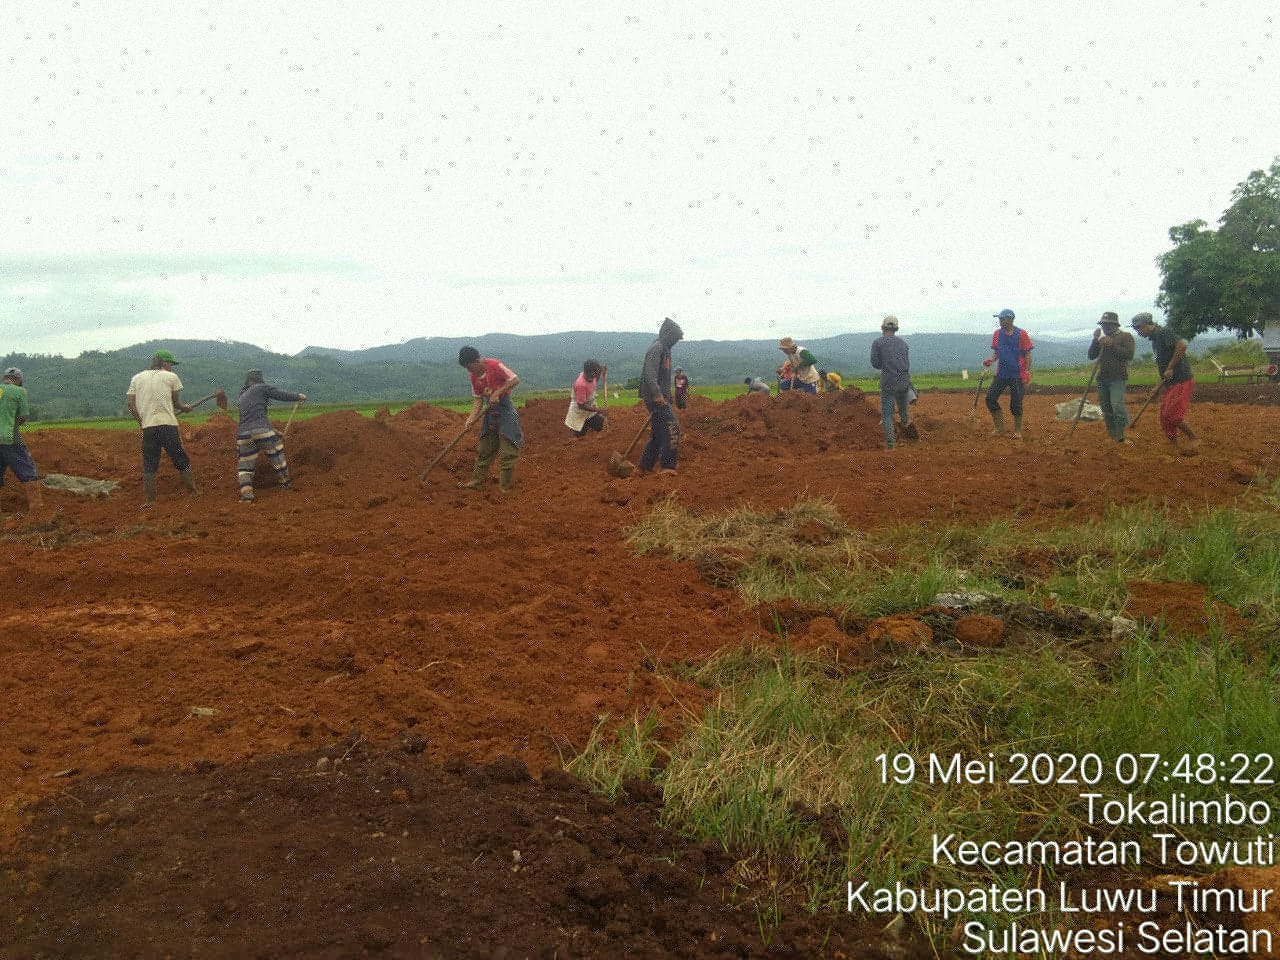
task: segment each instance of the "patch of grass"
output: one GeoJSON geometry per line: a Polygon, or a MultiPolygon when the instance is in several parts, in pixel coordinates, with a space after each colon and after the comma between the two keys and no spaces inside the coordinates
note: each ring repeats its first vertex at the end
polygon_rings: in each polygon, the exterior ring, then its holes
{"type": "Polygon", "coordinates": [[[674,494],[659,501],[647,515],[627,531],[627,539],[640,554],[662,550],[679,560],[689,560],[714,554],[767,559],[774,562],[789,563],[828,562],[856,557],[860,551],[861,535],[845,525],[834,505],[828,501],[802,496],[793,507],[767,512],[741,507],[716,516],[702,517],[682,507],[674,494]]]}
{"type": "MultiPolygon", "coordinates": [[[[1028,886],[1063,874],[1052,867],[966,867],[933,861],[933,835],[1005,842],[1016,840],[1131,839],[1141,842],[1149,863],[1156,850],[1149,825],[1087,823],[1081,791],[1106,797],[1222,799],[1223,785],[1208,780],[1206,760],[1271,754],[1280,738],[1280,711],[1272,687],[1280,678],[1276,584],[1280,576],[1280,519],[1272,509],[1171,513],[1156,504],[1119,508],[1081,526],[1030,531],[1003,521],[982,527],[898,528],[865,533],[847,529],[830,503],[801,499],[793,509],[765,513],[742,508],[717,517],[696,516],[670,498],[629,532],[641,552],[661,551],[692,562],[731,558],[729,581],[749,599],[789,597],[867,616],[921,608],[940,590],[969,589],[1029,600],[1048,593],[1104,611],[1122,608],[1129,580],[1188,581],[1203,584],[1215,602],[1250,606],[1257,626],[1246,638],[1228,636],[1209,608],[1203,637],[1171,636],[1150,625],[1125,641],[1105,666],[1053,637],[964,657],[938,651],[885,653],[874,668],[850,674],[822,659],[790,650],[785,640],[730,650],[688,671],[687,678],[719,690],[717,701],[666,748],[662,765],[637,747],[630,731],[616,745],[593,736],[591,770],[649,770],[663,788],[670,825],[741,853],[744,874],[773,891],[791,888],[810,909],[830,909],[850,879],[878,886],[1028,886]],[[1016,753],[1097,757],[1106,773],[1098,784],[1010,784],[1007,757],[1016,753]],[[988,784],[928,782],[928,756],[995,759],[998,775],[988,784]],[[1117,757],[1157,753],[1170,764],[1131,784],[1116,776],[1117,757]],[[910,784],[895,783],[889,757],[912,757],[918,773],[910,784]]],[[[1191,822],[1175,829],[1187,839],[1252,839],[1255,827],[1191,822]]],[[[1280,799],[1271,783],[1232,783],[1233,798],[1266,803],[1280,816],[1280,799]]],[[[592,774],[607,792],[610,777],[592,774]]]]}
{"type": "Polygon", "coordinates": [[[1221,602],[1275,611],[1280,573],[1280,511],[1227,508],[1178,514],[1154,504],[1111,508],[1102,518],[1071,527],[1030,530],[1001,519],[982,526],[903,526],[867,533],[847,528],[831,503],[802,498],[790,509],[765,514],[744,507],[720,517],[695,517],[674,499],[666,500],[628,532],[639,552],[665,551],[678,560],[717,557],[733,559],[735,586],[753,603],[787,596],[859,615],[876,616],[925,606],[939,591],[978,590],[1010,598],[1034,599],[1053,592],[1060,601],[1112,612],[1124,605],[1126,580],[1198,582],[1221,602]],[[817,543],[805,539],[816,529],[825,532],[817,543]]]}
{"type": "MultiPolygon", "coordinates": [[[[724,685],[718,701],[669,748],[666,766],[654,775],[665,791],[667,823],[697,838],[715,840],[760,862],[759,875],[812,892],[813,903],[839,901],[845,880],[869,880],[873,886],[1032,884],[1037,868],[967,868],[932,862],[933,835],[1005,842],[1030,838],[1069,840],[1085,836],[1139,839],[1151,854],[1150,828],[1089,826],[1078,792],[1095,789],[1107,797],[1165,798],[1173,790],[1204,799],[1221,796],[1221,786],[1161,779],[1125,787],[1108,775],[1100,786],[1009,784],[1009,753],[1098,754],[1111,769],[1119,754],[1157,752],[1170,759],[1199,754],[1267,753],[1280,735],[1280,716],[1265,678],[1251,677],[1232,647],[1143,635],[1132,643],[1114,677],[1103,679],[1090,662],[1049,643],[1030,652],[965,659],[925,655],[906,656],[871,674],[837,677],[819,661],[788,653],[728,653],[699,672],[724,685]],[[931,753],[943,758],[996,759],[996,782],[978,785],[929,783],[925,767],[931,753]],[[914,783],[896,785],[878,757],[902,753],[913,757],[918,769],[914,783]]],[[[643,754],[635,763],[634,739],[627,733],[616,763],[601,763],[599,741],[588,769],[609,771],[599,786],[608,793],[618,771],[654,766],[643,754]]],[[[1249,828],[1191,824],[1178,829],[1190,839],[1247,839],[1249,828]]],[[[1240,785],[1232,795],[1280,807],[1272,787],[1240,785]]]]}
{"type": "Polygon", "coordinates": [[[658,769],[659,759],[665,752],[659,737],[660,721],[653,712],[642,718],[636,717],[620,723],[609,731],[610,717],[602,717],[593,730],[583,750],[566,765],[567,770],[592,785],[599,792],[611,799],[617,798],[625,781],[635,778],[652,780],[658,769]]]}

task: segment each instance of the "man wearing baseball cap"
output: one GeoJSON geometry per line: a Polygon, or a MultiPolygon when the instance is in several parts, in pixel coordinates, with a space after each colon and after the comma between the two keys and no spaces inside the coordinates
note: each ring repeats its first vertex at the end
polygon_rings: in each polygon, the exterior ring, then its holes
{"type": "Polygon", "coordinates": [[[1102,314],[1087,352],[1088,359],[1097,361],[1097,377],[1099,402],[1110,439],[1121,444],[1131,444],[1124,434],[1129,421],[1125,399],[1128,363],[1134,358],[1135,342],[1131,334],[1120,329],[1120,322],[1115,312],[1107,311],[1102,314]]]}
{"type": "Polygon", "coordinates": [[[180,472],[185,488],[194,495],[197,491],[188,456],[182,445],[175,412],[187,412],[192,408],[181,402],[180,395],[183,385],[173,369],[179,363],[169,350],[159,350],[153,355],[150,368],[137,374],[131,379],[127,392],[127,405],[142,429],[142,476],[146,507],[153,505],[156,498],[156,475],[163,450],[180,472]]]}
{"type": "Polygon", "coordinates": [[[886,450],[895,449],[894,410],[896,406],[902,434],[911,439],[918,438],[918,432],[910,421],[909,406],[910,375],[909,370],[909,352],[907,343],[896,335],[900,326],[895,315],[886,315],[882,321],[881,328],[882,336],[871,343],[870,366],[880,371],[880,383],[882,426],[886,450]]]}
{"type": "Polygon", "coordinates": [[[6,471],[11,469],[23,487],[27,497],[28,513],[34,513],[43,511],[43,501],[38,472],[27,448],[20,437],[20,425],[29,418],[29,404],[21,370],[13,366],[5,370],[0,381],[0,487],[6,471]]]}
{"type": "Polygon", "coordinates": [[[1005,308],[995,315],[1001,325],[993,334],[991,343],[992,355],[982,363],[984,367],[996,366],[995,376],[988,390],[985,402],[993,420],[993,435],[1002,435],[1005,431],[1004,417],[998,402],[1000,395],[1007,389],[1010,395],[1009,408],[1014,420],[1013,439],[1022,439],[1024,386],[1030,379],[1030,354],[1034,346],[1028,334],[1015,325],[1015,311],[1005,308]]]}
{"type": "Polygon", "coordinates": [[[1162,392],[1160,397],[1159,416],[1161,430],[1175,450],[1189,456],[1198,454],[1198,438],[1184,421],[1191,404],[1194,381],[1186,355],[1187,343],[1167,328],[1157,324],[1149,312],[1140,312],[1132,318],[1131,325],[1136,332],[1152,342],[1155,360],[1161,379],[1162,392]],[[1191,443],[1179,449],[1178,432],[1184,433],[1191,443]]]}

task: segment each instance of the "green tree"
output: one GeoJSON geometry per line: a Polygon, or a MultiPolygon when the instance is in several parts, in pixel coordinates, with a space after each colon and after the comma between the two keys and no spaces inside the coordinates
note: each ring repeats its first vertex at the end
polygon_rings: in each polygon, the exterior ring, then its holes
{"type": "Polygon", "coordinates": [[[1156,259],[1163,277],[1156,305],[1166,312],[1171,329],[1187,339],[1207,330],[1232,330],[1244,339],[1260,332],[1268,323],[1280,324],[1280,157],[1266,170],[1255,170],[1233,190],[1231,204],[1220,219],[1218,230],[1208,229],[1204,220],[1196,220],[1171,228],[1168,234],[1175,247],[1156,259]]]}

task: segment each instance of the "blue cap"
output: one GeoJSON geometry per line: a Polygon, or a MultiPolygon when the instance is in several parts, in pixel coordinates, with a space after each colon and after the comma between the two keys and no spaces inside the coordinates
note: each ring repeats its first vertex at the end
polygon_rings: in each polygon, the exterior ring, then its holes
{"type": "Polygon", "coordinates": [[[1006,308],[993,316],[999,319],[1015,319],[1015,314],[1013,310],[1006,308]]]}

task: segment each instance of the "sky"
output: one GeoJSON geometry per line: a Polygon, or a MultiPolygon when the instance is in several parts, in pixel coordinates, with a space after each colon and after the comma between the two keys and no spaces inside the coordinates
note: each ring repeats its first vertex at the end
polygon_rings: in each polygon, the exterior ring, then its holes
{"type": "Polygon", "coordinates": [[[0,353],[78,353],[164,338],[244,341],[287,354],[314,345],[355,350],[424,336],[600,330],[655,331],[665,315],[677,317],[690,340],[813,337],[877,328],[887,312],[911,331],[989,332],[1006,306],[1032,334],[1090,331],[1102,309],[1151,309],[1170,227],[1198,218],[1215,225],[1238,183],[1280,155],[1280,51],[1275,0],[1141,0],[882,2],[451,2],[208,0],[5,0],[0,9],[0,353]]]}

